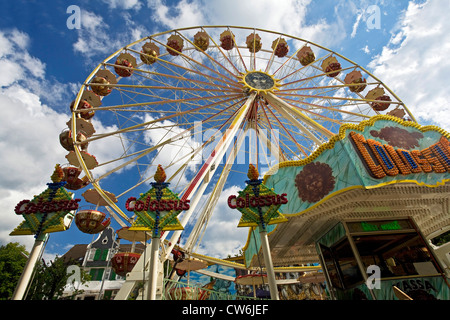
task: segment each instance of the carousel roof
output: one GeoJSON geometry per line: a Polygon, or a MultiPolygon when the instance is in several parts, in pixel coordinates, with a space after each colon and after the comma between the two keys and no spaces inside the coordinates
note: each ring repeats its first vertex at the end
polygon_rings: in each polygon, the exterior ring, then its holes
{"type": "MultiPolygon", "coordinates": [[[[450,183],[434,187],[429,187],[412,183],[399,183],[371,189],[356,188],[343,192],[332,197],[318,206],[300,214],[287,216],[288,222],[279,224],[269,236],[269,240],[274,266],[295,265],[309,263],[318,263],[319,261],[314,242],[316,240],[339,221],[355,219],[367,219],[401,217],[412,217],[422,233],[426,238],[438,230],[444,228],[450,224],[449,204],[450,192],[450,183]]],[[[256,254],[252,259],[251,266],[259,263],[256,254]]],[[[262,255],[259,260],[263,262],[262,255]]]]}

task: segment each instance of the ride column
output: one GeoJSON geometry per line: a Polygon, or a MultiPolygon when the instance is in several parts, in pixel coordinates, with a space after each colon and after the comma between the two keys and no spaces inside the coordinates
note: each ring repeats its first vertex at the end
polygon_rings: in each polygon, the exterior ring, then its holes
{"type": "Polygon", "coordinates": [[[238,227],[258,227],[260,232],[261,246],[263,253],[270,293],[272,300],[279,300],[279,297],[270,249],[267,232],[267,225],[286,222],[287,220],[278,210],[281,205],[287,203],[286,194],[278,195],[264,185],[262,179],[258,179],[259,174],[257,169],[250,163],[248,174],[250,180],[246,180],[247,186],[244,190],[240,192],[238,197],[233,195],[228,198],[228,204],[230,208],[239,210],[242,214],[238,227]]]}

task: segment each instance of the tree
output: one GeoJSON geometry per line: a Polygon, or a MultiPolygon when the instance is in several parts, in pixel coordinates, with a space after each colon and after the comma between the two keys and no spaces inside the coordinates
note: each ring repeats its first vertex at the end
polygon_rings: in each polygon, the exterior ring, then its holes
{"type": "MultiPolygon", "coordinates": [[[[58,299],[62,294],[69,278],[74,273],[68,274],[67,270],[68,265],[74,264],[73,261],[65,262],[63,258],[57,256],[54,260],[47,264],[43,259],[40,263],[36,265],[36,272],[28,294],[26,298],[28,300],[51,300],[58,299]]],[[[85,283],[89,279],[89,275],[83,271],[81,271],[80,278],[81,283],[85,283]]],[[[76,289],[73,293],[74,296],[82,292],[76,289]]]]}
{"type": "Polygon", "coordinates": [[[25,265],[27,261],[27,256],[29,253],[25,250],[25,246],[15,242],[0,246],[0,300],[5,300],[11,298],[14,292],[15,288],[22,273],[25,265]]]}

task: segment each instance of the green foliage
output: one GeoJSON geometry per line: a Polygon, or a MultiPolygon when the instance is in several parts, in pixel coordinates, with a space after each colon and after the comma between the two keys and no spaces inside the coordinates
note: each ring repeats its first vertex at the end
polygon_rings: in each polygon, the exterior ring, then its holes
{"type": "MultiPolygon", "coordinates": [[[[54,260],[47,263],[43,260],[36,265],[36,270],[34,278],[26,298],[28,300],[54,300],[61,297],[69,278],[74,273],[68,274],[67,270],[68,265],[74,264],[71,260],[69,263],[65,262],[63,258],[57,256],[54,260]]],[[[81,269],[80,282],[84,283],[89,280],[89,275],[82,270],[81,269]]],[[[83,291],[75,290],[73,296],[82,292],[83,291]]]]}
{"type": "Polygon", "coordinates": [[[448,231],[436,237],[431,240],[434,245],[439,246],[440,246],[450,241],[450,231],[448,231]]]}
{"type": "Polygon", "coordinates": [[[5,245],[0,246],[0,300],[6,300],[11,298],[14,292],[15,288],[22,273],[27,260],[26,255],[28,255],[28,252],[26,252],[25,247],[16,242],[12,243],[5,245]]]}

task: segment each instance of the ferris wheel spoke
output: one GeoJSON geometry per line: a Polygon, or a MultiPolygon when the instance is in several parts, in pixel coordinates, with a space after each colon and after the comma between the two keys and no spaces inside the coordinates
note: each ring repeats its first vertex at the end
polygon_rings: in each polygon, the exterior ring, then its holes
{"type": "MultiPolygon", "coordinates": [[[[180,64],[172,62],[168,60],[159,57],[154,59],[156,59],[156,63],[165,69],[172,73],[180,75],[179,71],[183,70],[185,72],[195,74],[202,77],[206,79],[211,79],[216,82],[220,82],[232,87],[236,87],[239,88],[239,86],[235,80],[229,78],[224,76],[218,72],[211,69],[207,67],[207,70],[212,72],[212,74],[207,74],[198,70],[194,69],[188,68],[180,64]]],[[[132,49],[128,49],[128,50],[137,54],[142,54],[141,52],[132,49]]],[[[149,56],[147,55],[143,54],[145,56],[149,56]]]]}
{"type": "MultiPolygon", "coordinates": [[[[325,59],[330,56],[331,56],[331,53],[330,53],[326,55],[314,60],[314,61],[307,65],[299,68],[295,68],[295,70],[280,78],[279,81],[282,82],[287,78],[296,76],[297,74],[306,70],[309,68],[313,68],[316,70],[320,70],[319,68],[315,67],[315,64],[317,64],[321,61],[325,59]]],[[[307,80],[308,79],[301,76],[299,80],[303,79],[307,80]]]]}
{"type": "Polygon", "coordinates": [[[284,112],[287,117],[293,122],[297,124],[301,128],[306,131],[309,136],[317,143],[322,143],[314,134],[304,127],[301,123],[296,121],[294,117],[291,114],[293,111],[297,117],[298,116],[302,121],[306,123],[310,126],[315,129],[326,137],[331,138],[334,134],[327,129],[298,110],[298,109],[294,108],[283,100],[271,93],[266,94],[266,99],[273,105],[280,109],[281,112],[284,112]]]}
{"type": "MultiPolygon", "coordinates": [[[[280,121],[280,120],[271,109],[268,109],[271,115],[275,120],[275,121],[282,130],[283,128],[284,132],[286,132],[289,137],[290,140],[295,144],[298,149],[305,157],[308,156],[308,155],[303,148],[292,135],[290,131],[286,128],[285,124],[280,121]]],[[[282,134],[282,132],[278,133],[281,134],[282,134]]],[[[289,150],[291,150],[290,147],[289,150]]]]}
{"type": "MultiPolygon", "coordinates": [[[[230,28],[228,28],[228,31],[230,31],[234,45],[238,54],[243,67],[244,67],[245,72],[249,71],[248,70],[246,65],[239,48],[240,48],[237,42],[236,41],[235,35],[231,32],[230,28]]],[[[232,62],[228,59],[233,66],[237,73],[238,74],[242,73],[242,72],[238,70],[232,62]]]]}
{"type": "MultiPolygon", "coordinates": [[[[321,105],[316,104],[304,101],[305,100],[296,100],[285,98],[284,99],[284,100],[289,101],[294,104],[298,104],[308,106],[313,108],[309,110],[329,110],[330,112],[337,113],[354,116],[360,118],[365,118],[367,119],[371,117],[370,115],[366,115],[362,113],[357,113],[349,111],[338,107],[345,107],[349,105],[340,105],[332,107],[321,105]]],[[[358,122],[360,122],[359,119],[358,122]]]]}
{"type": "MultiPolygon", "coordinates": [[[[237,99],[241,97],[235,97],[224,100],[216,102],[205,106],[200,106],[192,109],[179,112],[174,112],[164,117],[162,117],[128,127],[120,129],[116,131],[92,136],[87,139],[82,143],[89,142],[110,136],[126,132],[131,132],[138,129],[144,128],[159,122],[172,119],[181,116],[185,114],[196,112],[200,112],[202,110],[207,110],[213,107],[237,100],[237,99]]],[[[244,101],[242,98],[230,106],[226,108],[221,108],[220,113],[225,111],[239,103],[240,101],[244,101]]],[[[212,115],[217,114],[216,112],[212,115]]],[[[163,112],[162,110],[159,112],[163,112]]]]}
{"type": "MultiPolygon", "coordinates": [[[[343,122],[340,120],[329,117],[319,113],[315,112],[315,111],[319,109],[311,109],[303,108],[295,104],[299,104],[301,105],[303,104],[311,106],[312,104],[305,103],[301,101],[288,99],[283,99],[288,102],[289,102],[291,106],[297,109],[301,112],[306,112],[317,119],[319,119],[323,121],[332,122],[341,125],[343,122]]],[[[336,111],[336,109],[330,108],[327,109],[331,110],[336,111]]],[[[360,116],[360,114],[353,113],[351,114],[356,115],[360,116]]],[[[319,108],[323,110],[323,107],[319,108]]]]}
{"type": "MultiPolygon", "coordinates": [[[[180,55],[178,56],[180,56],[187,60],[199,65],[199,66],[204,68],[209,71],[215,74],[216,74],[216,76],[225,78],[226,79],[230,82],[234,82],[234,80],[228,77],[205,65],[200,62],[195,60],[183,53],[178,51],[171,48],[169,49],[175,51],[180,55]]],[[[167,45],[166,45],[155,39],[153,39],[154,41],[168,49],[167,45]]],[[[235,74],[231,73],[230,74],[237,79],[237,77],[235,74]]],[[[166,61],[168,60],[164,60],[162,61],[166,61]]]]}
{"type": "MultiPolygon", "coordinates": [[[[315,67],[315,69],[320,73],[311,76],[305,77],[288,82],[284,82],[279,86],[283,87],[287,87],[289,86],[302,84],[306,82],[308,82],[314,79],[322,78],[325,76],[327,76],[332,73],[338,71],[323,72],[321,68],[315,67]]],[[[290,91],[298,89],[302,89],[302,87],[296,87],[294,88],[280,89],[280,91],[290,91]]],[[[340,72],[345,71],[350,69],[354,69],[354,66],[346,68],[344,68],[339,70],[340,72]]],[[[299,69],[293,73],[291,75],[302,69],[307,68],[305,67],[299,69]]],[[[337,79],[333,78],[329,80],[332,81],[337,79]]],[[[313,89],[321,89],[317,87],[313,89]]]]}
{"type": "MultiPolygon", "coordinates": [[[[148,148],[111,161],[109,162],[100,164],[99,166],[110,164],[111,162],[120,161],[130,157],[135,156],[135,157],[128,161],[120,165],[116,168],[104,174],[98,178],[100,180],[121,169],[154,151],[160,149],[164,146],[168,144],[172,144],[181,139],[188,134],[198,126],[201,126],[201,123],[194,123],[194,125],[170,138],[160,142],[155,145],[148,148]]],[[[122,129],[114,133],[107,134],[108,136],[114,134],[126,132],[130,132],[130,128],[122,129]]],[[[218,113],[216,113],[210,116],[207,120],[217,117],[220,113],[224,112],[227,109],[223,109],[218,113]]],[[[156,119],[146,123],[148,124],[152,123],[153,124],[157,123],[162,119],[156,119]]],[[[222,122],[222,126],[229,122],[227,121],[223,123],[222,122]]],[[[106,135],[106,134],[101,136],[103,139],[106,135]]],[[[101,137],[94,137],[98,139],[101,137]]]]}
{"type": "MultiPolygon", "coordinates": [[[[207,50],[203,50],[201,49],[197,46],[188,38],[183,35],[182,37],[187,41],[197,50],[207,57],[212,64],[212,65],[220,67],[221,69],[225,71],[229,74],[234,77],[236,77],[236,74],[227,68],[225,66],[208,54],[207,50]]],[[[204,28],[202,28],[202,31],[205,32],[208,37],[213,43],[218,50],[220,50],[218,45],[217,44],[204,28]]],[[[234,64],[233,64],[227,59],[230,64],[235,70],[239,75],[239,70],[237,70],[234,64]]],[[[217,69],[216,70],[217,72],[221,72],[217,69]]],[[[224,57],[226,58],[225,54],[224,57]]]]}
{"type": "MultiPolygon", "coordinates": [[[[229,90],[230,88],[229,84],[225,85],[221,85],[217,83],[219,81],[213,82],[211,81],[207,82],[199,80],[192,78],[187,78],[184,76],[157,72],[140,69],[127,68],[138,72],[134,72],[134,75],[141,77],[147,80],[154,81],[161,84],[167,83],[163,80],[166,78],[177,80],[184,82],[188,82],[194,84],[194,83],[201,87],[207,88],[209,86],[213,86],[218,88],[222,88],[225,90],[229,90]],[[161,77],[161,80],[157,80],[152,76],[161,77]]],[[[115,66],[112,64],[105,64],[111,66],[115,66]]],[[[211,77],[206,78],[211,80],[211,77]]],[[[214,80],[218,80],[215,77],[214,80]]]]}
{"type": "MultiPolygon", "coordinates": [[[[211,37],[209,33],[205,31],[217,50],[218,53],[232,66],[235,71],[236,72],[231,72],[231,71],[224,67],[227,72],[237,79],[238,79],[238,76],[236,75],[240,74],[240,71],[236,68],[235,64],[231,62],[229,58],[228,58],[223,50],[220,45],[217,44],[213,37],[211,37]]],[[[236,46],[236,42],[234,36],[228,27],[228,31],[230,31],[232,36],[232,41],[233,39],[234,46],[236,46]]],[[[216,60],[215,63],[218,63],[216,60]]],[[[215,60],[217,59],[212,59],[215,60]]]]}
{"type": "MultiPolygon", "coordinates": [[[[287,89],[280,89],[276,92],[281,92],[281,93],[293,91],[306,91],[311,90],[309,91],[320,90],[329,89],[333,90],[345,88],[348,88],[360,85],[361,84],[341,84],[337,85],[332,85],[320,86],[320,85],[308,87],[289,88],[287,89]]],[[[366,83],[366,85],[379,85],[379,82],[374,82],[372,83],[366,83]]],[[[281,86],[279,87],[283,87],[288,85],[288,83],[284,83],[279,85],[281,86]]],[[[303,81],[304,79],[300,80],[297,81],[303,81]]]]}
{"type": "MultiPolygon", "coordinates": [[[[230,88],[225,90],[223,89],[200,88],[193,88],[187,87],[181,88],[174,86],[160,86],[144,85],[140,85],[118,84],[101,84],[102,86],[114,88],[137,88],[146,89],[167,90],[173,90],[189,92],[192,91],[199,91],[218,92],[222,92],[226,91],[231,92],[240,92],[240,90],[230,88]]],[[[90,86],[97,86],[100,84],[91,83],[90,86]]]]}
{"type": "Polygon", "coordinates": [[[280,153],[278,150],[280,150],[280,144],[279,139],[276,134],[267,114],[266,107],[263,106],[262,111],[265,121],[260,121],[259,124],[261,127],[266,128],[268,129],[272,138],[270,141],[271,141],[271,147],[273,150],[277,150],[277,151],[277,155],[281,155],[283,159],[281,160],[285,161],[287,160],[285,157],[284,153],[280,153]],[[277,149],[273,149],[272,140],[272,139],[275,140],[275,148],[277,149]]]}
{"type": "MultiPolygon", "coordinates": [[[[112,105],[92,108],[93,111],[102,110],[112,110],[117,109],[121,111],[128,110],[124,108],[130,108],[144,106],[152,107],[155,106],[161,106],[167,104],[173,104],[182,103],[188,105],[195,102],[208,101],[214,99],[225,99],[216,104],[225,103],[239,98],[243,98],[241,93],[234,93],[236,94],[231,94],[212,96],[201,96],[188,98],[168,99],[162,99],[159,101],[149,101],[145,102],[131,103],[116,105],[112,105]]],[[[128,111],[151,112],[172,112],[169,110],[157,110],[153,109],[149,110],[143,109],[136,110],[130,110],[128,111]]],[[[82,110],[77,112],[79,113],[83,111],[82,110]]]]}
{"type": "MultiPolygon", "coordinates": [[[[372,102],[379,102],[378,100],[361,98],[346,97],[334,96],[325,96],[311,95],[299,94],[289,93],[277,92],[278,97],[279,96],[290,96],[304,98],[317,98],[333,100],[350,101],[363,102],[367,103],[372,102]]],[[[397,101],[389,101],[389,103],[394,104],[402,105],[404,103],[397,101]]]]}
{"type": "MultiPolygon", "coordinates": [[[[302,48],[303,47],[299,47],[295,52],[295,53],[289,56],[287,60],[282,63],[272,74],[272,76],[274,76],[279,72],[277,71],[283,70],[284,67],[287,66],[298,53],[302,48]]],[[[266,70],[268,70],[267,68],[266,70]]]]}

